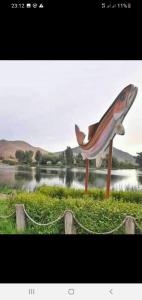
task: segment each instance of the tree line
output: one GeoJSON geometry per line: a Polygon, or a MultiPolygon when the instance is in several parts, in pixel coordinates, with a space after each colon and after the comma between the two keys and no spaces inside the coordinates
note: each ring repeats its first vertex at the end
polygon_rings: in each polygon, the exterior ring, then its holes
{"type": "Polygon", "coordinates": [[[63,153],[59,154],[44,154],[40,151],[38,149],[34,155],[34,152],[32,151],[27,151],[17,150],[15,154],[16,159],[17,159],[20,164],[31,164],[35,162],[38,166],[41,165],[49,164],[54,165],[67,165],[72,166],[74,163],[73,152],[71,148],[69,147],[67,147],[67,148],[63,153]]]}
{"type": "MultiPolygon", "coordinates": [[[[17,150],[15,154],[16,158],[20,164],[31,164],[34,162],[38,165],[43,165],[47,164],[56,165],[65,165],[72,166],[75,164],[75,160],[72,149],[69,147],[67,147],[65,151],[59,154],[44,154],[40,151],[38,149],[34,155],[34,152],[32,151],[27,151],[17,150]]],[[[82,164],[83,160],[82,161],[82,157],[80,153],[76,159],[76,161],[78,164],[82,164]]]]}
{"type": "Polygon", "coordinates": [[[138,152],[140,153],[137,153],[136,162],[139,166],[141,169],[142,167],[142,152],[138,152]]]}
{"type": "MultiPolygon", "coordinates": [[[[67,166],[71,167],[75,166],[79,167],[83,167],[85,166],[85,162],[82,157],[81,152],[76,155],[73,154],[73,149],[72,151],[71,147],[67,147],[65,151],[59,154],[50,154],[52,153],[44,154],[40,152],[42,151],[37,150],[35,155],[33,151],[27,151],[17,150],[16,153],[16,158],[20,164],[36,164],[37,166],[42,165],[52,165],[67,166]]],[[[119,162],[116,157],[112,157],[112,168],[117,168],[115,169],[122,168],[132,168],[135,166],[134,165],[128,162],[119,162]]],[[[142,151],[141,153],[137,153],[136,162],[141,169],[142,167],[142,151]]],[[[102,168],[107,168],[107,157],[103,160],[102,164],[102,168]]],[[[90,167],[95,167],[95,160],[91,160],[90,163],[90,167]]]]}

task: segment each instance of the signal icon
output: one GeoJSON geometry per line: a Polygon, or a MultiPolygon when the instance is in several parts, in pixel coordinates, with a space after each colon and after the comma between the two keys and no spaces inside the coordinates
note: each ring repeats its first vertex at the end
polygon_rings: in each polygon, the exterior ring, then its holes
{"type": "Polygon", "coordinates": [[[29,289],[28,293],[30,294],[28,295],[34,295],[35,294],[35,290],[33,289],[29,289]]]}

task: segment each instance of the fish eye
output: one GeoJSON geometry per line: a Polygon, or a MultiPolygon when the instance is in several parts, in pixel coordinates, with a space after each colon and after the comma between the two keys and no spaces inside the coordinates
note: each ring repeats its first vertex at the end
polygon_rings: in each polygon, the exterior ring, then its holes
{"type": "Polygon", "coordinates": [[[125,93],[121,93],[119,97],[120,100],[122,101],[126,100],[125,99],[126,94],[125,93]]]}

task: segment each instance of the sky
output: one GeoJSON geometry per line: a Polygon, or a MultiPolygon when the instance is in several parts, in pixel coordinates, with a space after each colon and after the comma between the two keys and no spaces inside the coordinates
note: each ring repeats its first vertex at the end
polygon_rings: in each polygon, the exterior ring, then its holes
{"type": "Polygon", "coordinates": [[[63,150],[68,146],[73,147],[77,146],[74,127],[77,123],[81,130],[88,134],[88,125],[98,122],[102,116],[123,88],[131,83],[138,87],[138,94],[134,103],[123,122],[125,129],[125,136],[115,136],[113,146],[134,155],[138,152],[142,152],[142,61],[120,61],[106,61],[96,60],[71,61],[67,60],[61,61],[12,61],[8,61],[0,61],[0,139],[13,140],[23,140],[35,146],[41,147],[51,152],[63,150]]]}

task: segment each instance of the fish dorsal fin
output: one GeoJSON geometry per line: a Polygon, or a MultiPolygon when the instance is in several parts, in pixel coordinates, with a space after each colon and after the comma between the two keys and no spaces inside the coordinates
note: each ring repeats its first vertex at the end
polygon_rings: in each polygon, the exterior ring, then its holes
{"type": "Polygon", "coordinates": [[[75,129],[77,140],[79,145],[82,145],[85,138],[85,134],[84,133],[80,131],[79,127],[76,125],[75,124],[75,129]]]}
{"type": "Polygon", "coordinates": [[[88,127],[88,140],[90,140],[93,136],[97,129],[99,124],[99,122],[98,122],[94,124],[93,124],[88,127]]]}

